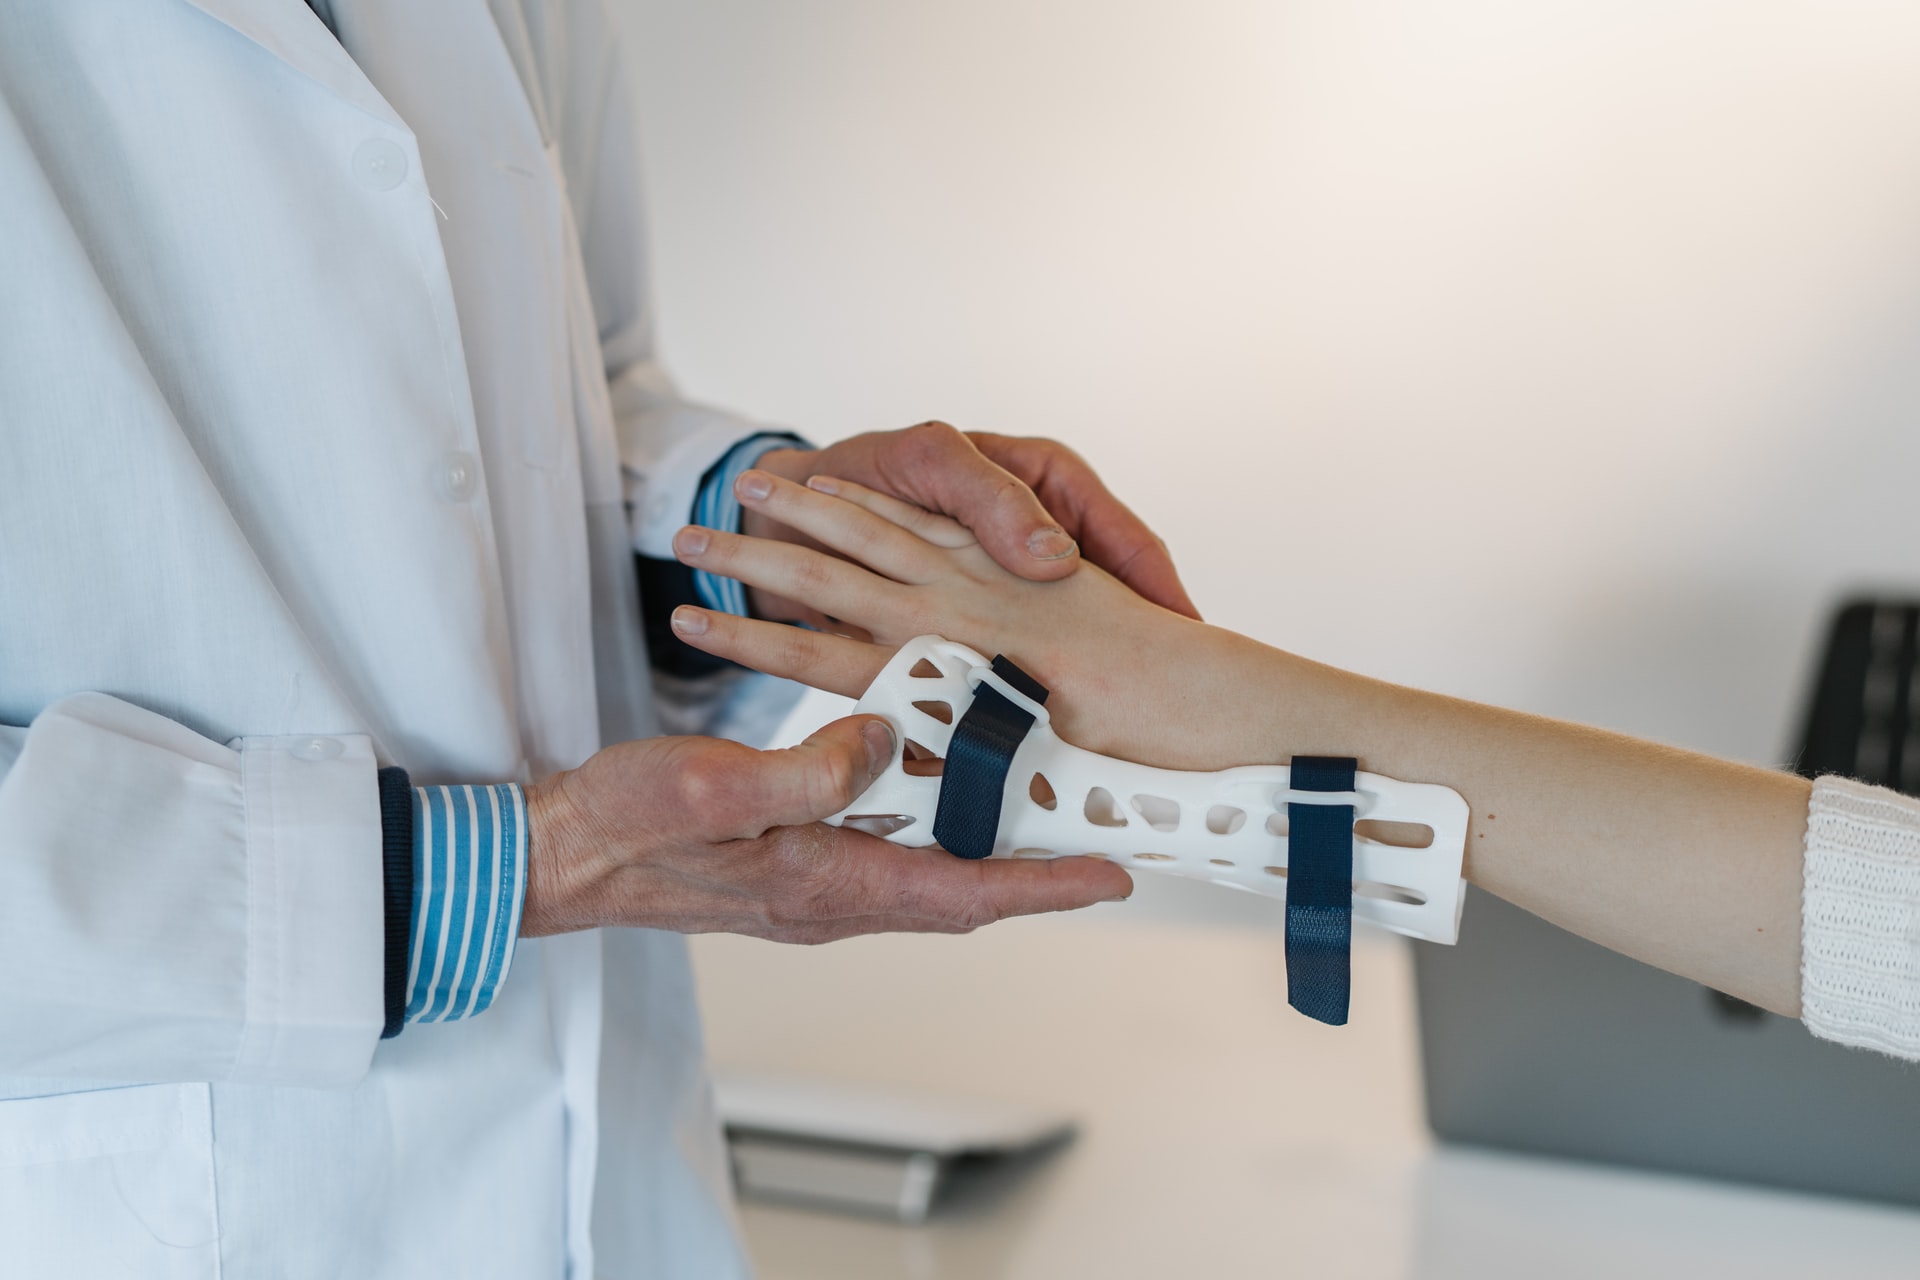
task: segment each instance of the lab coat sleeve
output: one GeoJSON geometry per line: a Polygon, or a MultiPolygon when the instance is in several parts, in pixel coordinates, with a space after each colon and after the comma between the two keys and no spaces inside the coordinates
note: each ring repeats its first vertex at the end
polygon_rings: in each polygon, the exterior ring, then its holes
{"type": "Polygon", "coordinates": [[[344,1088],[365,1073],[381,1027],[383,978],[381,838],[374,755],[366,737],[247,737],[223,746],[159,715],[101,693],[80,693],[52,702],[25,728],[0,725],[0,1077],[44,1078],[50,1091],[96,1082],[218,1081],[344,1088]]]}
{"type": "Polygon", "coordinates": [[[689,522],[701,478],[732,446],[757,433],[787,430],[692,402],[679,393],[658,357],[647,267],[634,121],[617,40],[599,41],[604,60],[595,74],[569,76],[569,98],[556,113],[564,123],[561,154],[575,211],[611,397],[635,549],[642,555],[670,560],[672,534],[689,522]]]}

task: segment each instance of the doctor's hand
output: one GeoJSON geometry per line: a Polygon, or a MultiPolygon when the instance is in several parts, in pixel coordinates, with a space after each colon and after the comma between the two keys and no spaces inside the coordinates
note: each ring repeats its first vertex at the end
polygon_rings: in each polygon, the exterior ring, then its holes
{"type": "Polygon", "coordinates": [[[1116,865],[1087,857],[1046,861],[966,861],[936,849],[906,849],[873,836],[819,822],[850,804],[891,761],[893,733],[879,717],[852,717],[827,725],[797,748],[764,752],[722,739],[666,737],[617,744],[528,789],[529,863],[521,935],[537,936],[608,925],[651,927],[689,933],[727,931],[787,942],[814,943],[883,930],[962,933],[1006,917],[1081,907],[1128,895],[1132,880],[1116,865]]]}
{"type": "MultiPolygon", "coordinates": [[[[781,448],[760,457],[757,468],[800,484],[816,474],[840,477],[958,520],[1001,567],[1023,579],[1040,582],[1066,578],[1078,568],[1082,554],[1145,599],[1195,619],[1198,611],[1181,583],[1165,544],[1130,510],[1114,496],[1080,455],[1057,441],[962,432],[942,422],[927,422],[904,430],[863,434],[813,451],[781,448]]],[[[755,613],[764,618],[823,621],[781,597],[755,592],[755,613]]],[[[742,532],[750,536],[806,542],[804,536],[749,509],[743,516],[742,532]]]]}

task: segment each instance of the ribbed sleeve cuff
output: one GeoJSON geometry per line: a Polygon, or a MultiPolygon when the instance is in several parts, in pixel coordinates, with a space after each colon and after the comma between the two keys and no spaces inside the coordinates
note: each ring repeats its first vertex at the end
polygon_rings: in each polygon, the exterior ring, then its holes
{"type": "Polygon", "coordinates": [[[1802,958],[1802,1019],[1821,1038],[1910,1058],[1920,1058],[1920,800],[1837,777],[1817,779],[1810,800],[1804,876],[1802,958]]]}
{"type": "Polygon", "coordinates": [[[412,919],[405,1017],[408,1022],[449,1021],[474,1016],[489,1007],[508,973],[517,940],[526,882],[527,833],[524,795],[517,785],[424,787],[411,790],[414,821],[412,919]]]}

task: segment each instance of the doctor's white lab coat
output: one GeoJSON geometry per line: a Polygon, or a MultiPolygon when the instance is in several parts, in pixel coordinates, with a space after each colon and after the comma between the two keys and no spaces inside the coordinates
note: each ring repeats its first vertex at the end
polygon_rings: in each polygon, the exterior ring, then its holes
{"type": "Polygon", "coordinates": [[[381,1043],[382,897],[376,763],[402,764],[418,783],[517,781],[580,762],[603,741],[653,731],[631,552],[665,553],[704,469],[754,427],[678,399],[653,360],[626,98],[599,0],[330,0],[338,41],[300,0],[15,0],[0,12],[0,1275],[23,1278],[723,1277],[741,1272],[682,939],[632,930],[523,942],[494,1008],[471,1021],[415,1026],[381,1043]]]}

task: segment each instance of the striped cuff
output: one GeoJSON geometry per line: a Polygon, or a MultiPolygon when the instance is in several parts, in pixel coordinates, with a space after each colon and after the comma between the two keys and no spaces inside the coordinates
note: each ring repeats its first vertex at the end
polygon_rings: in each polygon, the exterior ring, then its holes
{"type": "MultiPolygon", "coordinates": [[[[734,494],[734,483],[742,473],[753,468],[764,454],[780,448],[813,448],[809,443],[791,433],[762,433],[750,437],[733,446],[703,477],[694,504],[691,523],[728,532],[740,532],[741,508],[734,494]]],[[[744,617],[748,614],[745,587],[736,580],[697,570],[693,576],[698,601],[708,608],[744,617]]]]}
{"type": "Polygon", "coordinates": [[[509,970],[518,933],[526,879],[526,813],[523,792],[515,785],[414,787],[413,791],[414,842],[413,935],[408,972],[406,1017],[409,1022],[448,1021],[473,1016],[488,1008],[509,970]]]}

